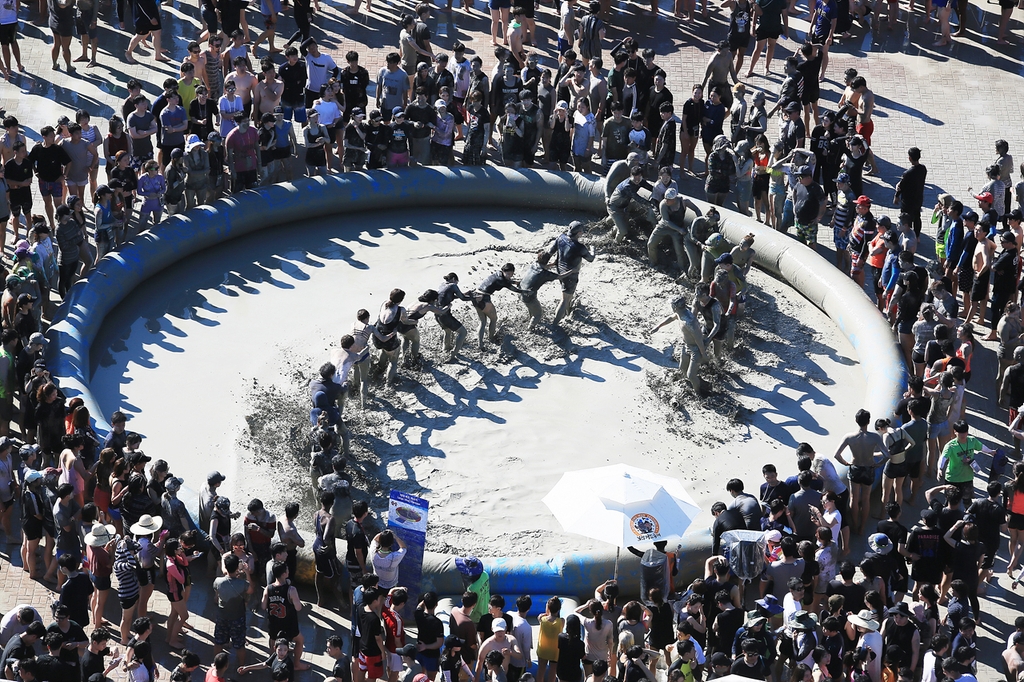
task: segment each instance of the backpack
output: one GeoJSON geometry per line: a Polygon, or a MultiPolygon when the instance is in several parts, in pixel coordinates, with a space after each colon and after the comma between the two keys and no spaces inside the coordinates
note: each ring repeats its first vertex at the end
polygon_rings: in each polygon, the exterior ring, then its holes
{"type": "MultiPolygon", "coordinates": [[[[596,15],[590,14],[583,18],[580,24],[579,35],[579,48],[581,54],[585,59],[595,55],[594,47],[599,45],[599,39],[600,21],[596,15]]],[[[601,51],[598,48],[597,52],[601,51]]]]}

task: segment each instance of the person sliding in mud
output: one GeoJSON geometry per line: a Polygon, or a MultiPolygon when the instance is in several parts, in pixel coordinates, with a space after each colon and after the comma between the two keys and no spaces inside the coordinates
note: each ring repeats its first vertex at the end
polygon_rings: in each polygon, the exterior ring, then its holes
{"type": "Polygon", "coordinates": [[[437,290],[437,297],[435,305],[448,311],[434,316],[444,332],[443,350],[448,353],[445,362],[451,362],[456,360],[467,335],[466,327],[450,312],[450,307],[455,299],[470,301],[470,297],[463,293],[458,287],[459,277],[453,272],[444,276],[444,283],[437,290]]]}
{"type": "Polygon", "coordinates": [[[595,256],[594,251],[579,241],[583,231],[583,224],[579,221],[573,221],[569,226],[566,232],[556,238],[546,249],[549,254],[557,256],[556,269],[560,277],[562,289],[562,300],[557,310],[552,325],[558,325],[561,320],[571,309],[575,291],[579,282],[579,272],[583,259],[593,263],[595,256]]]}
{"type": "MultiPolygon", "coordinates": [[[[678,320],[682,334],[683,347],[680,351],[679,370],[685,374],[694,390],[699,393],[701,389],[701,381],[699,375],[700,366],[706,361],[706,344],[698,322],[693,311],[687,308],[685,297],[681,297],[672,302],[672,313],[651,330],[652,334],[674,321],[678,320]]],[[[695,299],[695,310],[697,304],[695,299]]]]}
{"type": "Polygon", "coordinates": [[[484,337],[485,329],[489,326],[489,338],[492,343],[497,343],[497,313],[490,296],[503,289],[507,289],[522,294],[526,292],[515,284],[511,278],[516,270],[512,263],[506,263],[499,272],[494,273],[489,276],[473,291],[469,295],[476,310],[479,318],[480,324],[478,332],[478,341],[480,349],[483,350],[484,337]]]}

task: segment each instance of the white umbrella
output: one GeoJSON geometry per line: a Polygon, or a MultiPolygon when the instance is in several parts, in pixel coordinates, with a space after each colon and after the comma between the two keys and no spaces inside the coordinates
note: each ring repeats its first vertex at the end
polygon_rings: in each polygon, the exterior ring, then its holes
{"type": "Polygon", "coordinates": [[[677,479],[624,464],[607,466],[564,473],[558,483],[543,500],[565,531],[606,542],[620,548],[648,542],[665,541],[681,538],[693,520],[701,511],[677,479]]]}

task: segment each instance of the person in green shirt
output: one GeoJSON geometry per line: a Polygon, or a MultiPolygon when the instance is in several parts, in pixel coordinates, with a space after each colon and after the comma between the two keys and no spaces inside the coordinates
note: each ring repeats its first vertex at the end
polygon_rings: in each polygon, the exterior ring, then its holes
{"type": "Polygon", "coordinates": [[[973,485],[975,458],[977,452],[982,452],[989,455],[994,454],[994,450],[982,444],[980,440],[968,434],[969,428],[966,420],[958,420],[953,426],[955,437],[947,443],[941,454],[939,468],[947,483],[961,488],[965,502],[973,498],[973,485]]]}

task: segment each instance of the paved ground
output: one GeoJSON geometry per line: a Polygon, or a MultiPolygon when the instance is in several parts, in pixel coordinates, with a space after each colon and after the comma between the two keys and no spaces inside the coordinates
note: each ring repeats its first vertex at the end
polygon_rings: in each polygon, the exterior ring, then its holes
{"type": "MultiPolygon", "coordinates": [[[[838,101],[839,90],[833,78],[852,65],[865,75],[876,96],[874,151],[880,162],[880,177],[866,181],[879,212],[891,213],[892,188],[905,162],[905,149],[920,146],[929,169],[926,207],[940,190],[965,198],[968,188],[984,184],[984,168],[994,158],[993,140],[1007,138],[1011,151],[1024,161],[1024,103],[1020,97],[1020,28],[1015,21],[1012,46],[994,45],[998,6],[986,0],[972,5],[968,22],[969,36],[944,49],[932,49],[936,24],[925,25],[920,16],[876,37],[858,27],[855,37],[834,46],[822,103],[838,101]]],[[[123,85],[132,76],[150,84],[145,89],[156,95],[158,83],[176,71],[166,65],[156,65],[144,54],[138,66],[127,66],[121,59],[129,37],[114,28],[106,1],[101,5],[100,66],[73,74],[50,70],[49,32],[33,25],[38,15],[23,5],[23,60],[27,71],[0,85],[0,107],[19,118],[31,138],[38,139],[38,129],[79,108],[88,110],[97,124],[114,112],[126,93],[123,85]]],[[[701,80],[711,46],[726,35],[727,19],[713,7],[709,18],[688,25],[671,18],[671,0],[663,0],[658,18],[643,13],[638,5],[618,1],[609,38],[612,42],[633,34],[643,47],[654,46],[678,103],[688,95],[690,85],[701,80]]],[[[324,0],[313,31],[339,62],[348,49],[360,51],[363,63],[373,74],[397,41],[397,17],[412,10],[412,2],[375,2],[375,13],[354,18],[340,14],[340,2],[324,0]]],[[[999,651],[1024,601],[1008,590],[1008,581],[998,579],[983,603],[986,619],[981,632],[982,669],[978,679],[994,680],[999,651]]],[[[973,425],[989,441],[1005,440],[1005,413],[997,409],[992,396],[993,352],[988,348],[978,355],[969,401],[973,425]]],[[[483,57],[488,72],[493,64],[484,12],[434,12],[434,44],[447,51],[457,38],[483,57]]],[[[46,587],[24,578],[19,559],[0,551],[0,611],[26,601],[42,608],[53,599],[46,587]]],[[[186,43],[198,33],[198,11],[195,5],[176,0],[165,8],[164,43],[176,60],[184,56],[186,43]]],[[[197,630],[188,634],[189,643],[209,662],[212,630],[209,578],[199,575],[189,606],[197,630]]],[[[337,614],[315,608],[302,622],[308,649],[319,654],[328,635],[343,625],[337,614]]],[[[555,12],[546,6],[538,11],[540,53],[544,64],[553,66],[555,12]]],[[[780,42],[772,75],[746,79],[749,86],[768,90],[772,101],[779,84],[782,61],[796,47],[795,41],[780,42]]],[[[260,617],[250,617],[250,640],[262,654],[266,651],[260,617]]],[[[303,675],[302,680],[315,679],[329,671],[324,656],[317,656],[314,671],[303,675]]],[[[162,625],[168,609],[164,597],[155,597],[156,624],[162,625]]],[[[795,36],[806,30],[806,13],[790,21],[795,36]]],[[[175,662],[165,647],[157,646],[161,665],[172,668],[175,662]]],[[[280,34],[289,35],[295,26],[289,13],[281,21],[280,34]]],[[[688,178],[684,189],[696,193],[701,188],[697,181],[688,178]]],[[[919,515],[911,510],[904,520],[909,526],[919,515]]],[[[164,632],[159,627],[153,638],[161,642],[164,632]]],[[[255,29],[259,15],[249,14],[255,29]]]]}

